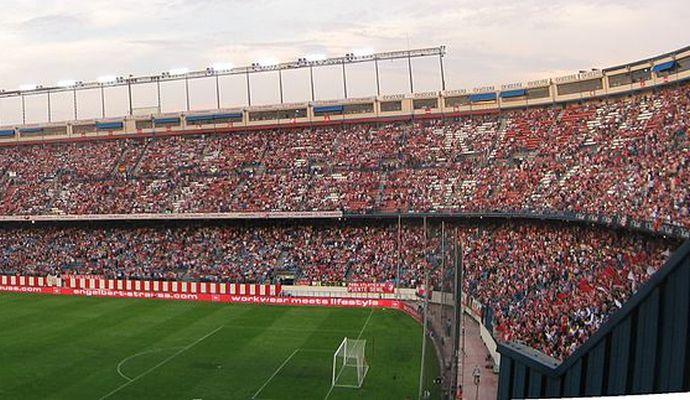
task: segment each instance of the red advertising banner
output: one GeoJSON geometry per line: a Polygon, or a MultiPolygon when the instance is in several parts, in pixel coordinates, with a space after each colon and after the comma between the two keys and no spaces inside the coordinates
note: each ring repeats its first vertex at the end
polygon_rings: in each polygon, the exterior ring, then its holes
{"type": "Polygon", "coordinates": [[[418,306],[418,303],[406,302],[400,302],[398,309],[402,311],[410,316],[418,322],[422,324],[422,313],[418,306]]]}
{"type": "Polygon", "coordinates": [[[114,280],[79,277],[80,278],[69,277],[61,282],[42,277],[0,276],[0,292],[25,293],[112,298],[151,299],[163,300],[275,305],[362,308],[388,308],[400,310],[420,321],[420,314],[415,304],[392,299],[370,299],[327,297],[311,297],[279,296],[282,288],[278,285],[230,284],[195,282],[114,280]]]}
{"type": "Polygon", "coordinates": [[[351,293],[383,293],[390,294],[394,293],[395,289],[395,285],[391,282],[383,283],[373,283],[361,282],[359,283],[349,283],[347,287],[347,291],[351,293]]]}
{"type": "Polygon", "coordinates": [[[59,287],[40,287],[5,285],[0,285],[0,292],[31,293],[76,296],[113,298],[148,299],[210,302],[228,303],[303,306],[342,307],[353,308],[390,308],[404,310],[402,301],[388,299],[367,299],[320,297],[292,297],[249,295],[239,295],[191,293],[171,293],[120,290],[100,289],[78,289],[59,287]]]}
{"type": "Polygon", "coordinates": [[[275,296],[279,295],[281,291],[281,285],[223,283],[183,281],[157,281],[104,279],[87,275],[66,275],[62,279],[50,276],[46,277],[5,276],[0,275],[0,286],[57,287],[75,289],[104,290],[134,292],[172,293],[183,294],[213,294],[275,296]]]}

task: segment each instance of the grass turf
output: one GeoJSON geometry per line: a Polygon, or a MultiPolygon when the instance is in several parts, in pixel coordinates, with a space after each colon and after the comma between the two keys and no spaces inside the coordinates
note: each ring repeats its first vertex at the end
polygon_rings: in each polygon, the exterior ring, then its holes
{"type": "MultiPolygon", "coordinates": [[[[250,399],[271,400],[294,399],[411,399],[417,398],[421,341],[421,327],[409,317],[397,311],[383,310],[238,305],[17,294],[0,294],[0,398],[25,399],[250,399]],[[362,389],[330,388],[333,353],[344,337],[356,338],[360,335],[367,341],[367,356],[370,368],[362,389]]],[[[438,364],[432,347],[428,345],[427,376],[430,380],[438,374],[438,364]]]]}

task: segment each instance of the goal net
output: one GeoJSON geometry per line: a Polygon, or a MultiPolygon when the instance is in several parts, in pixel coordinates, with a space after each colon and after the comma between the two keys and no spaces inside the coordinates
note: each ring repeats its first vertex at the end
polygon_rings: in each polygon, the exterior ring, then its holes
{"type": "Polygon", "coordinates": [[[333,360],[332,386],[336,387],[357,388],[361,388],[365,377],[368,371],[368,365],[365,352],[366,346],[366,340],[344,338],[334,355],[333,360]]]}

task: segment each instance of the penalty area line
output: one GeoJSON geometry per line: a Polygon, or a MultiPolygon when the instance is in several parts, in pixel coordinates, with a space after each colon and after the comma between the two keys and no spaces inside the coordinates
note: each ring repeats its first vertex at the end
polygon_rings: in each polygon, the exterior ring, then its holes
{"type": "Polygon", "coordinates": [[[300,347],[293,351],[293,352],[274,372],[268,379],[257,391],[252,397],[251,399],[256,399],[259,394],[270,382],[285,366],[295,355],[296,353],[300,351],[300,347]]]}
{"type": "Polygon", "coordinates": [[[176,357],[200,343],[209,337],[213,335],[223,328],[223,326],[220,326],[207,334],[188,345],[182,348],[170,356],[166,358],[157,364],[121,385],[115,389],[103,396],[98,399],[103,400],[108,398],[118,392],[147,375],[158,368],[164,365],[176,357]]]}

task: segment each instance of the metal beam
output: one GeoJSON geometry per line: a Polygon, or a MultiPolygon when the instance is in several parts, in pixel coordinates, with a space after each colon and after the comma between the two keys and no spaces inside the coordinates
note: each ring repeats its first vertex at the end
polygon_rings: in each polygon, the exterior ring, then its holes
{"type": "MultiPolygon", "coordinates": [[[[423,309],[422,343],[421,354],[421,360],[418,391],[418,400],[423,400],[424,378],[426,359],[426,348],[427,336],[428,320],[429,290],[429,280],[430,274],[428,268],[425,272],[424,277],[423,309]]],[[[423,256],[425,260],[428,258],[427,250],[428,246],[427,225],[427,218],[423,217],[424,237],[424,252],[423,256]]]]}
{"type": "Polygon", "coordinates": [[[246,72],[246,80],[247,98],[248,106],[252,106],[251,95],[250,76],[249,72],[246,72]]]}
{"type": "Polygon", "coordinates": [[[190,110],[190,104],[189,85],[189,79],[187,78],[184,79],[185,85],[185,89],[186,107],[186,111],[189,112],[190,110]]]}
{"type": "Polygon", "coordinates": [[[284,92],[282,74],[282,70],[278,70],[279,84],[280,103],[283,104],[284,102],[284,92]]]}
{"type": "Polygon", "coordinates": [[[314,83],[313,66],[309,66],[310,81],[311,97],[311,101],[315,101],[315,92],[314,83]]]}
{"type": "Polygon", "coordinates": [[[380,84],[379,69],[378,60],[375,60],[374,63],[375,67],[375,71],[376,85],[377,95],[381,95],[380,84]]]}
{"type": "Polygon", "coordinates": [[[73,90],[73,103],[74,119],[75,121],[78,120],[78,116],[77,97],[77,90],[75,87],[73,90]]]}
{"type": "Polygon", "coordinates": [[[217,109],[220,109],[221,107],[220,89],[219,82],[219,77],[217,74],[215,77],[215,81],[216,97],[217,109]]]}
{"type": "Polygon", "coordinates": [[[47,94],[47,110],[48,122],[51,123],[52,121],[52,114],[51,103],[51,99],[50,95],[51,93],[50,90],[47,94]]]}
{"type": "Polygon", "coordinates": [[[348,98],[347,81],[346,69],[346,65],[344,62],[342,65],[342,70],[343,88],[344,98],[346,99],[348,98]]]}
{"type": "Polygon", "coordinates": [[[104,87],[102,85],[100,89],[101,105],[101,114],[102,118],[105,118],[106,112],[104,87]]]}
{"type": "Polygon", "coordinates": [[[157,87],[157,102],[158,112],[159,114],[162,113],[161,98],[161,89],[160,80],[158,80],[156,81],[157,87]]]}
{"type": "Polygon", "coordinates": [[[25,125],[26,123],[26,111],[25,100],[25,96],[23,95],[21,95],[21,102],[22,120],[22,124],[25,125]]]}
{"type": "Polygon", "coordinates": [[[128,82],[128,100],[129,114],[130,116],[133,115],[133,101],[132,90],[132,86],[130,82],[128,82]]]}
{"type": "Polygon", "coordinates": [[[255,63],[249,66],[238,67],[223,71],[216,71],[211,68],[180,74],[171,74],[167,72],[154,75],[125,77],[120,75],[115,81],[106,83],[94,81],[88,82],[80,81],[70,86],[40,86],[31,90],[14,90],[8,91],[0,90],[0,98],[18,97],[23,95],[44,94],[48,92],[57,93],[78,90],[96,89],[102,87],[112,87],[141,84],[205,78],[216,76],[221,76],[249,74],[270,71],[289,70],[346,64],[353,64],[386,60],[406,59],[445,55],[445,46],[434,47],[400,51],[383,52],[366,55],[360,55],[348,54],[342,57],[329,58],[322,60],[309,61],[304,59],[271,65],[260,65],[255,63]]]}
{"type": "Polygon", "coordinates": [[[442,91],[445,91],[446,89],[445,74],[443,60],[443,55],[439,55],[440,71],[441,83],[441,87],[442,91]]]}
{"type": "Polygon", "coordinates": [[[414,85],[412,68],[411,57],[409,56],[408,55],[407,60],[409,76],[410,93],[414,93],[414,85]]]}

